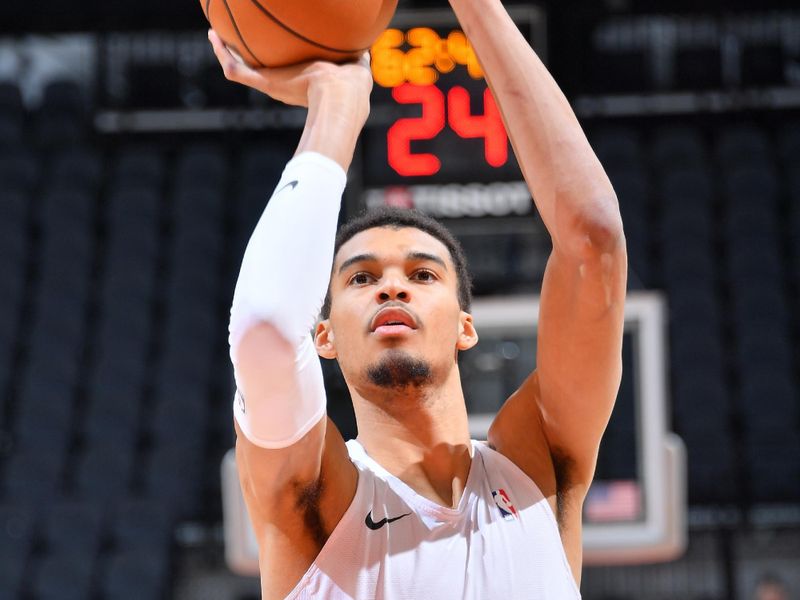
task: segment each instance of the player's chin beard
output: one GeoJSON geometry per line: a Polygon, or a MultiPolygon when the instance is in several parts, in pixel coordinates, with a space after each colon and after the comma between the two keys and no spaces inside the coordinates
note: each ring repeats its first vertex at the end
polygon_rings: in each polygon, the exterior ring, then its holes
{"type": "Polygon", "coordinates": [[[410,387],[422,387],[432,380],[431,367],[427,361],[413,357],[403,350],[391,350],[382,354],[378,362],[368,366],[367,375],[371,384],[387,389],[402,389],[410,387]]]}

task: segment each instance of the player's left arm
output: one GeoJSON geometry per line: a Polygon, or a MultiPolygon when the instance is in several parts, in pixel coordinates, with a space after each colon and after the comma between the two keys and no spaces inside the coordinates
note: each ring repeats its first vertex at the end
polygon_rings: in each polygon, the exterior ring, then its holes
{"type": "Polygon", "coordinates": [[[449,0],[476,52],[504,119],[516,155],[553,244],[542,287],[538,337],[537,370],[505,405],[490,431],[490,441],[525,470],[548,495],[552,491],[581,503],[593,476],[600,440],[611,414],[621,378],[621,352],[627,261],[622,223],[614,190],[562,91],[507,14],[500,0],[449,0]]]}

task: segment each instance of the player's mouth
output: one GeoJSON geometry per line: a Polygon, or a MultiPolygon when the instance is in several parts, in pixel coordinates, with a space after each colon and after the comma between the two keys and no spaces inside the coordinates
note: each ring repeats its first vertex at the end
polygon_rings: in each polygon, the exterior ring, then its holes
{"type": "Polygon", "coordinates": [[[389,307],[380,310],[374,317],[370,327],[370,331],[379,336],[391,336],[404,335],[412,332],[418,328],[417,323],[413,316],[403,308],[389,307]]]}

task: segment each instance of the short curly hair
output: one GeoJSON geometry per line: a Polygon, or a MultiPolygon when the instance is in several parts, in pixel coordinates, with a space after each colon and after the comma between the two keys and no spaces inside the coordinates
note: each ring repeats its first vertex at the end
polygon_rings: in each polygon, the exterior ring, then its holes
{"type": "MultiPolygon", "coordinates": [[[[457,292],[460,308],[465,311],[470,311],[472,296],[472,280],[468,270],[466,256],[460,243],[446,227],[434,219],[415,210],[392,207],[380,207],[362,213],[344,224],[337,233],[334,249],[334,262],[342,245],[362,231],[375,228],[389,228],[393,229],[414,228],[423,231],[443,243],[449,252],[456,271],[457,279],[457,292]]],[[[321,319],[327,319],[330,315],[332,300],[329,285],[321,312],[321,319]]]]}

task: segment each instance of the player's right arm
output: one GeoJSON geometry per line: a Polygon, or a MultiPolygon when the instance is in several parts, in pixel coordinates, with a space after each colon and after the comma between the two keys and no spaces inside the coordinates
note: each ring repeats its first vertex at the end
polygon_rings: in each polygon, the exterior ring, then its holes
{"type": "Polygon", "coordinates": [[[264,596],[284,597],[306,570],[349,505],[355,491],[357,475],[340,434],[325,415],[325,395],[320,365],[310,334],[328,288],[340,202],[356,141],[369,112],[369,97],[372,81],[366,61],[340,66],[327,63],[313,63],[277,69],[253,70],[238,62],[212,31],[208,37],[228,79],[254,88],[288,104],[308,106],[307,122],[295,156],[289,163],[248,244],[242,263],[231,310],[230,347],[237,387],[234,410],[237,439],[236,455],[243,492],[259,544],[264,596]]]}

